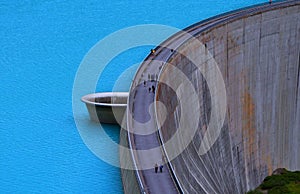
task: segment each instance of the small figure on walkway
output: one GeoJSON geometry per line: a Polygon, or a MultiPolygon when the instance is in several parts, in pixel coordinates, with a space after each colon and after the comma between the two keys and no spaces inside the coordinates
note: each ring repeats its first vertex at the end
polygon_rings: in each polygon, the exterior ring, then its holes
{"type": "Polygon", "coordinates": [[[152,92],[155,93],[155,88],[152,84],[152,92]]]}
{"type": "Polygon", "coordinates": [[[146,85],[146,81],[144,79],[144,88],[146,85]]]}
{"type": "Polygon", "coordinates": [[[151,91],[151,87],[149,87],[148,91],[149,89],[149,94],[151,91]]]}
{"type": "Polygon", "coordinates": [[[163,167],[162,163],[159,167],[160,171],[160,173],[162,173],[163,167]]]}
{"type": "Polygon", "coordinates": [[[155,49],[151,49],[151,54],[155,54],[155,49]]]}
{"type": "Polygon", "coordinates": [[[156,163],[154,167],[155,171],[156,174],[158,171],[158,164],[156,163]]]}

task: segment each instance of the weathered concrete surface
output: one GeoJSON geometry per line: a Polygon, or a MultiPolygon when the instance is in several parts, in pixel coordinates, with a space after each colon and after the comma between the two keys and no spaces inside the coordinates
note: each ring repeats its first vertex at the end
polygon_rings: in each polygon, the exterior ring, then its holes
{"type": "MultiPolygon", "coordinates": [[[[300,5],[299,1],[292,6],[276,8],[243,16],[221,23],[199,33],[195,37],[205,44],[206,48],[199,47],[194,41],[188,40],[177,49],[179,52],[172,55],[167,61],[182,71],[192,83],[199,96],[200,110],[199,126],[193,140],[185,150],[175,159],[171,162],[181,185],[186,193],[243,193],[258,186],[265,177],[271,174],[273,170],[283,167],[292,170],[300,170],[300,84],[300,5]],[[205,59],[209,59],[209,52],[213,56],[219,67],[225,82],[227,97],[227,110],[225,122],[220,135],[215,143],[209,151],[203,155],[198,154],[199,147],[209,121],[211,109],[211,96],[206,82],[199,70],[186,57],[192,58],[206,66],[208,72],[210,67],[205,59]]],[[[192,92],[185,89],[181,86],[174,89],[182,95],[179,102],[177,96],[167,87],[160,84],[156,98],[164,104],[169,112],[167,120],[160,129],[165,143],[175,134],[179,119],[189,120],[190,116],[181,114],[180,104],[194,110],[194,105],[191,101],[192,92]]],[[[166,70],[166,64],[160,76],[160,82],[175,81],[179,77],[175,74],[166,70]]],[[[180,146],[181,140],[173,141],[173,148],[180,146]]],[[[157,106],[157,113],[160,118],[160,110],[157,106]]],[[[172,148],[168,152],[172,156],[172,148]]]]}
{"type": "MultiPolygon", "coordinates": [[[[194,120],[189,114],[182,114],[179,104],[195,113],[200,112],[199,125],[193,140],[181,155],[169,163],[170,173],[178,190],[187,193],[242,193],[259,184],[264,177],[277,167],[285,167],[292,170],[299,169],[299,127],[300,123],[299,102],[299,40],[299,1],[288,1],[258,6],[223,15],[192,26],[185,30],[203,42],[207,47],[199,47],[183,33],[175,34],[156,49],[156,53],[147,57],[135,76],[128,102],[128,110],[132,110],[133,115],[144,115],[140,118],[148,117],[153,118],[153,108],[149,112],[146,104],[136,103],[135,94],[144,92],[139,90],[133,92],[133,88],[142,83],[147,74],[154,75],[163,63],[168,62],[180,69],[192,83],[199,96],[199,111],[191,100],[192,93],[184,83],[180,83],[179,77],[165,70],[168,65],[164,65],[164,70],[160,76],[160,81],[168,80],[179,83],[178,87],[172,90],[161,83],[155,97],[165,104],[168,116],[160,132],[162,141],[166,142],[173,137],[180,118],[188,122],[185,128],[188,134],[194,120]],[[207,83],[198,69],[184,56],[193,58],[208,69],[204,74],[210,73],[210,52],[217,61],[226,85],[228,106],[225,122],[220,135],[216,142],[207,154],[199,156],[198,152],[213,107],[218,110],[218,106],[211,107],[213,101],[207,83]],[[180,94],[181,98],[176,97],[174,91],[180,94]],[[185,56],[172,51],[181,51],[185,56]],[[152,62],[156,60],[162,62],[152,62]]],[[[157,184],[166,185],[170,177],[163,179],[156,179],[150,175],[138,170],[131,171],[121,170],[125,193],[135,193],[139,192],[154,193],[163,193],[158,189],[152,190],[157,184]]],[[[140,165],[148,165],[147,156],[137,154],[136,149],[149,149],[148,145],[143,146],[142,140],[154,138],[153,134],[146,137],[128,132],[124,135],[121,131],[121,140],[130,148],[134,150],[130,153],[120,151],[121,163],[136,169],[140,165]]],[[[167,150],[168,155],[172,155],[173,151],[182,146],[182,139],[178,138],[167,150]]],[[[127,118],[127,126],[129,131],[134,132],[139,116],[135,120],[127,118]]],[[[155,125],[152,121],[145,130],[152,132],[155,125]]],[[[163,110],[157,107],[157,119],[163,114],[163,110]]],[[[152,156],[159,157],[163,152],[155,152],[152,156]]],[[[158,141],[153,141],[151,147],[157,146],[158,141]]],[[[148,95],[146,101],[150,100],[148,95]]]]}

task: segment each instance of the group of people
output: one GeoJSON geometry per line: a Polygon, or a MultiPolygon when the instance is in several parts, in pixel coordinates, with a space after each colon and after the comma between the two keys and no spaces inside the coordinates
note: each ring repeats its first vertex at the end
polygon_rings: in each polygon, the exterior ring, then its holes
{"type": "MultiPolygon", "coordinates": [[[[153,84],[152,86],[148,88],[149,94],[152,90],[153,93],[155,93],[155,86],[153,84]]],[[[144,87],[146,87],[146,81],[144,81],[144,87]]]]}
{"type": "Polygon", "coordinates": [[[162,163],[159,167],[157,163],[156,163],[154,167],[155,174],[156,173],[158,173],[158,167],[160,171],[161,174],[163,171],[163,167],[162,163]]]}
{"type": "Polygon", "coordinates": [[[155,88],[152,84],[152,86],[148,88],[150,94],[151,90],[154,94],[155,92],[155,88]]]}

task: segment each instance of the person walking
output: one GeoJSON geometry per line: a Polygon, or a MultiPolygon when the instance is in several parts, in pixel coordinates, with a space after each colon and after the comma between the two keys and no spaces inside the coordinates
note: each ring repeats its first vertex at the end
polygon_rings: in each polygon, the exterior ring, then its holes
{"type": "Polygon", "coordinates": [[[155,54],[156,50],[155,52],[155,49],[151,49],[150,51],[152,55],[155,54]]]}
{"type": "Polygon", "coordinates": [[[158,164],[156,163],[154,167],[155,173],[159,172],[158,171],[158,164]]]}
{"type": "Polygon", "coordinates": [[[163,167],[162,163],[159,167],[160,171],[160,173],[162,173],[163,167]]]}

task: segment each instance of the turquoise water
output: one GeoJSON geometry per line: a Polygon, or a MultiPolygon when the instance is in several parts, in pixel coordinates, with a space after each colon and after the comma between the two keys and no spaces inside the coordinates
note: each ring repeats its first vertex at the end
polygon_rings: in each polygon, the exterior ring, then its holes
{"type": "MultiPolygon", "coordinates": [[[[233,1],[210,0],[185,2],[172,0],[168,1],[87,1],[23,1],[0,1],[0,39],[1,45],[0,58],[0,95],[1,108],[0,115],[0,193],[122,193],[122,187],[119,169],[108,164],[93,155],[82,141],[73,119],[72,106],[72,88],[77,69],[84,56],[92,46],[109,34],[125,27],[142,24],[163,24],[183,28],[201,20],[228,11],[257,3],[266,2],[261,0],[233,1]]],[[[150,47],[141,47],[129,51],[114,59],[101,76],[96,91],[111,91],[115,81],[122,72],[133,64],[140,62],[149,52],[150,47]]],[[[119,136],[118,127],[106,126],[106,131],[113,140],[118,142],[119,136]]],[[[119,155],[108,147],[102,148],[117,159],[119,155]]],[[[121,90],[127,90],[130,81],[130,77],[124,86],[121,90]]],[[[91,122],[90,127],[95,128],[95,124],[91,122]]],[[[86,118],[88,123],[88,116],[85,112],[86,118]]]]}

